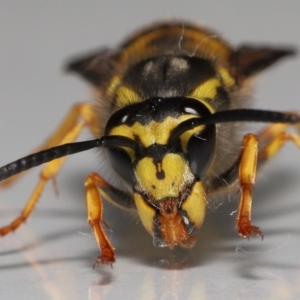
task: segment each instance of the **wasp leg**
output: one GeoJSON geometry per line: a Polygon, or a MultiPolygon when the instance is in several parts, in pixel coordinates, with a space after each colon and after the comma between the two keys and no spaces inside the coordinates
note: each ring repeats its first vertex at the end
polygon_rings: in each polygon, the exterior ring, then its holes
{"type": "Polygon", "coordinates": [[[266,147],[261,150],[258,154],[258,161],[260,162],[264,162],[272,158],[281,148],[283,146],[289,141],[293,141],[298,148],[300,148],[300,137],[298,134],[286,132],[282,130],[278,127],[275,127],[276,123],[275,125],[267,127],[258,138],[262,137],[262,139],[267,138],[270,140],[266,147]]]}
{"type": "MultiPolygon", "coordinates": [[[[31,153],[37,152],[62,144],[62,141],[69,132],[75,127],[78,122],[80,118],[84,120],[87,126],[94,132],[96,129],[96,120],[94,111],[92,105],[88,103],[80,103],[73,106],[67,115],[58,127],[43,144],[36,148],[31,153]]],[[[0,183],[0,188],[7,187],[16,182],[26,172],[22,172],[9,178],[0,183]]]]}
{"type": "MultiPolygon", "coordinates": [[[[280,150],[280,147],[284,145],[285,141],[293,139],[294,141],[299,140],[297,135],[289,134],[285,132],[288,128],[295,125],[300,133],[300,124],[287,124],[279,123],[277,124],[272,124],[266,127],[260,132],[257,135],[259,142],[259,150],[257,160],[257,168],[259,169],[262,165],[280,150]],[[275,143],[272,147],[270,143],[275,143]],[[271,149],[273,149],[273,155],[271,153],[271,149]],[[281,142],[275,141],[277,139],[281,142]],[[277,150],[274,149],[277,148],[277,150]]],[[[230,168],[223,173],[216,177],[211,179],[210,188],[214,193],[229,191],[231,187],[235,185],[237,180],[239,176],[239,169],[241,161],[242,151],[237,159],[230,168]]]]}
{"type": "Polygon", "coordinates": [[[100,249],[101,253],[94,263],[93,267],[100,264],[108,264],[112,265],[115,261],[114,249],[108,238],[105,233],[101,225],[108,227],[102,217],[103,211],[103,206],[101,197],[98,189],[102,190],[102,188],[107,187],[112,188],[101,176],[95,173],[91,173],[87,178],[85,182],[86,196],[86,201],[88,218],[88,222],[92,228],[95,238],[100,249]]]}
{"type": "Polygon", "coordinates": [[[274,157],[281,148],[285,145],[287,141],[293,141],[300,150],[300,138],[299,134],[289,133],[285,131],[290,125],[286,124],[274,124],[265,128],[257,137],[251,134],[246,135],[244,139],[242,154],[241,157],[239,173],[240,184],[242,189],[241,199],[238,212],[237,223],[238,233],[244,237],[248,237],[252,235],[258,235],[262,236],[262,233],[259,228],[251,225],[252,189],[255,181],[256,165],[260,165],[274,157]],[[265,145],[263,149],[258,151],[258,141],[265,145]]]}
{"type": "Polygon", "coordinates": [[[241,197],[239,205],[238,213],[236,221],[237,225],[237,229],[239,234],[244,237],[248,237],[256,235],[262,236],[262,233],[259,228],[251,224],[251,216],[252,198],[253,188],[255,181],[257,161],[258,149],[258,139],[255,135],[251,134],[247,134],[244,138],[239,171],[239,177],[241,189],[241,197]]]}
{"type": "MultiPolygon", "coordinates": [[[[38,201],[43,190],[48,180],[54,180],[57,174],[61,168],[63,164],[67,157],[61,157],[63,158],[56,159],[50,162],[46,163],[42,170],[40,174],[40,178],[33,192],[24,207],[19,216],[15,219],[8,225],[0,228],[0,236],[3,236],[13,231],[19,227],[23,223],[28,219],[38,201]]],[[[78,136],[82,130],[85,125],[85,121],[81,121],[66,135],[64,139],[62,139],[61,144],[69,143],[75,140],[78,136]]]]}

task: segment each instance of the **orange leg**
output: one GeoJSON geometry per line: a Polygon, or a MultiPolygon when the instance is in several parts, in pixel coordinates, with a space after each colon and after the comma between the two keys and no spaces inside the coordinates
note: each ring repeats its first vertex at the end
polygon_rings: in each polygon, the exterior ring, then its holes
{"type": "Polygon", "coordinates": [[[252,197],[253,188],[255,181],[257,160],[258,146],[258,139],[255,135],[251,134],[247,134],[244,138],[243,143],[243,147],[241,161],[240,163],[239,176],[241,188],[241,197],[239,205],[238,213],[236,221],[237,223],[237,229],[239,234],[244,237],[248,237],[255,235],[262,235],[262,234],[258,227],[251,225],[251,219],[252,197]]]}
{"type": "Polygon", "coordinates": [[[101,253],[94,263],[93,267],[100,264],[108,264],[112,265],[115,261],[114,249],[104,231],[101,225],[108,227],[104,220],[102,218],[103,206],[100,194],[98,188],[99,188],[101,192],[101,187],[111,187],[102,177],[95,173],[91,173],[87,178],[85,182],[87,211],[88,217],[88,221],[93,230],[95,238],[100,249],[101,253]]]}
{"type": "Polygon", "coordinates": [[[260,160],[268,160],[272,158],[286,143],[288,141],[293,141],[296,146],[300,149],[300,136],[297,134],[290,133],[286,132],[281,132],[280,134],[276,136],[273,141],[272,141],[259,153],[258,158],[260,160]]]}
{"type": "MultiPolygon", "coordinates": [[[[8,225],[4,226],[0,228],[0,236],[3,236],[17,229],[20,225],[26,221],[34,209],[35,206],[38,201],[43,190],[48,180],[54,180],[57,174],[61,168],[67,157],[63,157],[58,159],[57,159],[45,164],[40,174],[40,178],[33,192],[24,207],[19,216],[15,219],[8,225]]],[[[81,132],[85,122],[82,121],[75,126],[71,132],[69,132],[61,142],[62,144],[71,142],[75,140],[81,132]]]]}
{"type": "Polygon", "coordinates": [[[240,163],[239,176],[242,193],[238,211],[238,215],[236,220],[238,233],[244,237],[248,237],[256,235],[259,235],[263,237],[262,233],[258,227],[251,225],[252,192],[255,181],[256,169],[257,164],[271,159],[281,148],[288,141],[293,141],[300,150],[300,136],[296,134],[285,132],[286,128],[291,125],[285,124],[272,124],[260,133],[258,137],[252,134],[248,134],[244,137],[242,154],[240,163]],[[264,149],[258,152],[258,141],[260,141],[267,144],[264,149]]]}
{"type": "MultiPolygon", "coordinates": [[[[96,125],[95,116],[91,104],[80,104],[73,107],[73,108],[59,127],[39,149],[40,150],[62,144],[74,142],[78,137],[84,127],[87,126],[92,130],[96,125]],[[78,121],[79,117],[83,120],[78,121]]],[[[0,228],[0,236],[3,236],[15,230],[28,219],[40,197],[43,190],[47,182],[52,179],[54,181],[63,164],[67,157],[62,157],[64,158],[57,159],[45,164],[45,165],[40,174],[40,178],[33,192],[24,207],[19,216],[9,224],[0,228]]],[[[11,183],[17,179],[18,175],[8,180],[11,183]]]]}
{"type": "MultiPolygon", "coordinates": [[[[31,153],[38,152],[62,144],[62,141],[69,132],[75,127],[78,122],[80,118],[84,120],[86,124],[94,133],[97,129],[96,118],[92,105],[88,103],[81,103],[73,106],[67,115],[58,127],[43,144],[35,149],[31,153]]],[[[0,183],[0,188],[7,187],[16,182],[26,172],[22,172],[0,183]]]]}

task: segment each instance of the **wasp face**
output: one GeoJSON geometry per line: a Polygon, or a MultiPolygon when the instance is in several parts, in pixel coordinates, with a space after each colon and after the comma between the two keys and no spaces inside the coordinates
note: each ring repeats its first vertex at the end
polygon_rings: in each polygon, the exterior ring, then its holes
{"type": "Polygon", "coordinates": [[[118,148],[108,149],[108,155],[115,170],[132,188],[134,192],[134,200],[142,222],[147,230],[153,235],[155,244],[161,246],[168,246],[172,249],[176,244],[185,247],[192,247],[196,239],[196,229],[200,227],[204,217],[206,199],[202,186],[201,179],[206,172],[211,160],[215,145],[215,125],[188,130],[177,140],[172,140],[172,133],[177,126],[188,119],[211,114],[207,107],[195,99],[182,97],[175,97],[171,98],[153,98],[124,108],[115,113],[110,120],[106,129],[107,135],[123,135],[138,142],[138,149],[118,148]]]}

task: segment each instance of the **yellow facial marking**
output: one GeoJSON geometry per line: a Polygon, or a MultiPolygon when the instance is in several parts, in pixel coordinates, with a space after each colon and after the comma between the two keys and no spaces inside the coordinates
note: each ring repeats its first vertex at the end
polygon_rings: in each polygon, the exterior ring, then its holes
{"type": "Polygon", "coordinates": [[[191,172],[185,160],[181,155],[170,153],[165,155],[163,159],[159,168],[155,165],[152,158],[148,157],[142,158],[137,164],[135,169],[135,173],[139,187],[142,191],[146,192],[152,196],[156,200],[163,199],[169,197],[174,198],[179,197],[181,192],[184,185],[191,183],[194,178],[194,176],[191,172]]]}
{"type": "Polygon", "coordinates": [[[128,137],[134,140],[136,136],[145,148],[155,143],[162,144],[167,144],[170,137],[170,132],[180,123],[188,119],[196,117],[192,115],[183,115],[176,119],[171,117],[166,117],[163,122],[151,121],[148,125],[143,125],[137,122],[130,126],[126,124],[120,125],[112,128],[108,135],[119,135],[128,137]]]}
{"type": "Polygon", "coordinates": [[[234,86],[236,82],[235,81],[230,75],[227,69],[225,68],[220,68],[218,71],[218,72],[221,77],[223,81],[226,86],[226,87],[230,87],[234,86]]]}
{"type": "Polygon", "coordinates": [[[217,93],[217,88],[221,86],[221,84],[219,80],[215,78],[213,78],[206,81],[195,88],[188,96],[191,97],[198,99],[213,99],[216,97],[217,93]]]}
{"type": "Polygon", "coordinates": [[[201,182],[196,182],[193,187],[188,198],[184,201],[182,205],[182,209],[186,211],[188,216],[189,220],[194,223],[196,228],[200,228],[204,219],[205,215],[206,203],[206,196],[204,192],[203,185],[201,182]]]}
{"type": "Polygon", "coordinates": [[[193,135],[202,131],[205,127],[204,125],[200,125],[200,126],[193,128],[195,129],[189,130],[187,131],[182,134],[180,138],[182,147],[184,152],[187,153],[187,150],[188,142],[192,135],[193,135]]]}
{"type": "Polygon", "coordinates": [[[145,202],[145,201],[139,194],[135,193],[134,194],[134,198],[138,213],[143,225],[150,234],[154,233],[153,232],[152,225],[153,227],[153,220],[156,214],[155,209],[145,202]]]}

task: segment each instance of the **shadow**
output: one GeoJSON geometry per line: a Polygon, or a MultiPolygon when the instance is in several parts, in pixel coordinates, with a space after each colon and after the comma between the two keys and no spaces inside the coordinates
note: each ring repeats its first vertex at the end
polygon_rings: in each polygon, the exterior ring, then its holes
{"type": "MultiPolygon", "coordinates": [[[[281,199],[278,199],[278,195],[284,194],[289,192],[289,190],[294,188],[299,185],[299,173],[295,172],[295,171],[283,169],[284,170],[269,172],[263,174],[257,178],[255,187],[254,191],[254,195],[255,205],[259,205],[260,208],[266,206],[268,211],[263,211],[263,214],[268,213],[269,210],[272,214],[276,212],[276,208],[281,205],[287,209],[289,208],[287,204],[290,200],[285,198],[281,199]],[[275,199],[275,202],[271,201],[271,202],[264,199],[275,199]],[[273,209],[275,206],[275,210],[273,209]]],[[[256,214],[260,214],[259,210],[256,214]]],[[[300,212],[300,205],[298,210],[300,212]]]]}
{"type": "MultiPolygon", "coordinates": [[[[158,248],[153,246],[152,238],[145,230],[136,214],[114,207],[111,203],[104,202],[104,219],[113,231],[107,233],[116,249],[116,260],[123,258],[155,268],[159,268],[167,270],[174,270],[192,268],[202,265],[209,265],[211,261],[225,259],[221,254],[227,254],[231,255],[235,253],[237,245],[241,240],[237,235],[235,228],[235,222],[236,214],[232,213],[237,210],[239,195],[233,196],[229,202],[226,195],[217,208],[208,210],[204,223],[198,234],[198,240],[194,248],[190,249],[175,248],[172,252],[167,248],[158,248]]],[[[268,184],[260,183],[256,185],[254,210],[255,220],[257,221],[284,216],[288,219],[290,214],[300,214],[300,204],[282,205],[283,209],[277,210],[278,203],[266,203],[261,199],[274,197],[278,201],[277,194],[289,189],[295,181],[295,173],[283,171],[267,174],[268,184]]],[[[82,172],[69,174],[59,182],[59,186],[63,186],[63,190],[68,192],[68,198],[74,198],[74,209],[60,209],[40,210],[33,217],[52,220],[59,219],[82,219],[82,224],[86,224],[86,211],[83,207],[84,195],[83,179],[87,176],[82,172]]],[[[26,251],[37,247],[42,243],[58,242],[71,235],[77,234],[80,229],[80,228],[65,229],[41,236],[36,241],[16,250],[1,252],[0,256],[12,255],[20,251],[26,251]]],[[[88,251],[83,255],[76,258],[65,257],[60,259],[65,261],[78,259],[83,261],[89,269],[99,254],[95,241],[94,250],[88,251]]],[[[299,235],[300,229],[292,228],[278,228],[269,229],[264,231],[264,235],[288,234],[293,233],[299,235]]],[[[100,285],[111,282],[111,274],[102,268],[96,267],[97,273],[101,273],[100,285]]],[[[29,267],[31,263],[17,263],[1,267],[1,269],[8,269],[29,267]]],[[[247,272],[244,268],[238,268],[237,272],[243,277],[251,277],[251,271],[247,272]]],[[[54,263],[61,260],[56,258],[52,260],[38,260],[38,264],[45,264],[54,263]]],[[[274,267],[294,268],[294,265],[277,262],[274,267]]],[[[65,191],[59,197],[63,199],[65,191]]],[[[269,265],[266,261],[263,266],[269,265]]]]}
{"type": "MultiPolygon", "coordinates": [[[[60,258],[46,259],[42,259],[36,260],[36,264],[37,263],[40,265],[47,265],[52,264],[69,261],[69,262],[76,261],[83,261],[85,260],[85,256],[75,256],[71,257],[67,256],[65,256],[60,258]]],[[[4,265],[6,266],[1,266],[0,269],[1,271],[6,270],[11,270],[25,268],[32,268],[32,263],[30,262],[21,262],[23,263],[10,264],[4,265]]]]}
{"type": "Polygon", "coordinates": [[[44,235],[40,237],[35,241],[30,243],[28,243],[24,246],[18,247],[17,249],[5,251],[0,251],[0,256],[11,255],[19,253],[25,251],[32,250],[38,247],[42,244],[48,244],[52,242],[57,242],[75,234],[80,230],[72,229],[68,229],[66,230],[60,231],[58,232],[56,231],[50,234],[44,235]]]}
{"type": "MultiPolygon", "coordinates": [[[[119,258],[125,258],[131,261],[135,261],[151,267],[166,269],[178,269],[193,268],[199,265],[209,264],[209,261],[218,258],[218,253],[234,251],[235,247],[235,242],[231,248],[227,245],[229,240],[235,241],[237,235],[234,228],[235,224],[234,217],[230,217],[230,214],[235,207],[235,203],[230,203],[226,208],[224,205],[214,212],[208,214],[203,226],[198,234],[198,240],[195,246],[191,249],[183,249],[178,247],[171,251],[169,248],[162,248],[154,247],[152,237],[146,231],[141,223],[136,216],[130,216],[124,211],[113,208],[110,204],[106,205],[105,219],[113,230],[113,234],[111,240],[116,250],[116,261],[119,258]]],[[[99,253],[93,252],[90,256],[96,258],[99,253]]]]}
{"type": "MultiPolygon", "coordinates": [[[[215,209],[209,209],[202,227],[198,234],[198,240],[193,249],[187,249],[175,248],[172,252],[167,248],[158,248],[153,246],[152,237],[146,232],[137,215],[133,213],[118,209],[109,203],[105,203],[104,218],[112,230],[111,240],[116,250],[116,259],[120,258],[124,258],[144,264],[156,268],[171,269],[192,268],[201,265],[208,265],[210,261],[219,259],[220,254],[225,253],[234,253],[237,245],[241,240],[238,236],[235,229],[235,222],[236,214],[232,214],[238,207],[239,195],[232,196],[229,202],[225,194],[224,200],[220,201],[221,205],[215,209]]],[[[284,202],[280,203],[277,195],[285,190],[288,192],[289,188],[295,185],[295,173],[285,170],[280,170],[280,172],[269,172],[266,176],[268,182],[261,181],[259,175],[255,188],[253,216],[258,224],[260,220],[276,218],[278,216],[286,216],[288,220],[290,214],[300,214],[300,204],[287,205],[284,202]],[[267,198],[274,198],[277,202],[267,203],[263,200],[267,198]],[[282,204],[283,209],[276,209],[282,204]]],[[[283,229],[279,227],[263,231],[265,235],[288,234],[293,233],[299,235],[300,231],[294,228],[283,229]]],[[[77,190],[79,184],[78,175],[69,178],[72,185],[76,182],[77,190]]],[[[100,254],[96,251],[90,253],[88,263],[90,266],[90,257],[96,257],[100,254]]],[[[78,193],[73,186],[72,191],[74,195],[78,193]]]]}

